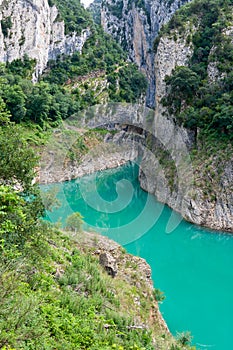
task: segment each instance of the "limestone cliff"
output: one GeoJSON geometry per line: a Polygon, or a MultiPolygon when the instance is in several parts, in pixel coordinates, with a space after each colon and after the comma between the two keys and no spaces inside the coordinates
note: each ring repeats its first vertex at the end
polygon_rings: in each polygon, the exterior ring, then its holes
{"type": "MultiPolygon", "coordinates": [[[[147,105],[155,107],[155,111],[150,131],[152,136],[147,137],[147,147],[152,153],[146,151],[142,160],[140,176],[141,186],[146,190],[156,195],[158,199],[181,213],[183,217],[192,222],[217,229],[233,231],[233,202],[232,189],[233,183],[232,172],[233,160],[230,155],[221,157],[221,152],[207,156],[198,151],[196,156],[192,155],[191,150],[197,140],[195,132],[179,126],[175,118],[162,103],[162,99],[166,97],[166,88],[165,77],[172,75],[172,70],[178,66],[188,66],[194,51],[192,39],[199,27],[200,21],[197,16],[194,21],[188,17],[181,20],[182,28],[176,29],[176,25],[170,26],[171,30],[165,30],[159,41],[156,54],[152,52],[154,40],[157,36],[162,25],[168,21],[177,9],[187,1],[166,1],[146,0],[142,2],[128,0],[113,2],[109,0],[104,0],[102,10],[102,24],[105,30],[116,38],[129,53],[129,57],[146,73],[150,83],[147,98],[147,105]]],[[[216,45],[210,48],[207,70],[207,77],[210,84],[224,77],[225,72],[220,74],[218,62],[213,59],[216,55],[216,45]]],[[[228,36],[232,37],[232,26],[222,31],[228,36]]]]}
{"type": "Polygon", "coordinates": [[[101,20],[104,30],[113,36],[116,40],[120,42],[123,47],[129,54],[129,58],[135,62],[141,70],[145,72],[149,81],[149,87],[147,95],[147,102],[148,106],[153,107],[155,103],[154,99],[155,93],[154,57],[153,48],[153,43],[162,25],[168,21],[179,7],[191,0],[176,0],[172,1],[160,0],[145,0],[141,1],[121,0],[114,1],[110,0],[105,0],[102,5],[101,20]]]}
{"type": "MultiPolygon", "coordinates": [[[[168,111],[161,102],[162,98],[166,97],[166,89],[165,76],[170,75],[175,67],[187,65],[193,52],[193,46],[191,42],[187,42],[186,38],[196,30],[189,25],[180,35],[176,30],[170,33],[162,36],[159,42],[155,58],[155,67],[156,93],[155,97],[156,103],[153,133],[154,137],[161,142],[162,147],[158,152],[158,147],[155,141],[152,147],[153,155],[145,154],[141,164],[140,181],[142,188],[156,195],[159,200],[167,204],[172,208],[181,213],[183,217],[192,222],[201,225],[220,230],[225,230],[233,232],[233,159],[231,155],[225,160],[221,160],[219,153],[208,156],[199,154],[193,157],[190,153],[195,139],[195,134],[187,129],[177,125],[174,115],[169,115],[168,111]],[[163,149],[170,155],[170,164],[167,160],[167,165],[161,166],[161,160],[163,149]],[[169,173],[166,174],[166,166],[171,168],[173,163],[174,169],[173,174],[169,173]]],[[[208,65],[209,80],[218,79],[219,75],[217,69],[210,69],[210,64],[208,65]]],[[[225,31],[230,35],[231,31],[225,31]]]]}
{"type": "Polygon", "coordinates": [[[65,35],[65,25],[58,15],[58,10],[56,6],[49,7],[48,0],[12,0],[10,1],[0,0],[0,18],[1,22],[0,31],[0,61],[3,62],[11,61],[17,58],[22,58],[26,54],[31,58],[35,58],[37,62],[34,80],[40,75],[46,66],[49,59],[55,59],[60,54],[71,54],[77,51],[81,51],[84,44],[90,33],[88,29],[82,31],[81,35],[77,35],[75,32],[69,35],[65,35]]]}

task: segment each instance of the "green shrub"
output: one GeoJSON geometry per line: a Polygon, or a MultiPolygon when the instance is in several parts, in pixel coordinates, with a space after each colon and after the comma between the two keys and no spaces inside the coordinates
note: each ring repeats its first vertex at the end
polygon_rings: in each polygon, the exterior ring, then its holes
{"type": "Polygon", "coordinates": [[[1,26],[2,32],[5,38],[6,37],[8,36],[8,32],[12,27],[13,24],[12,23],[11,16],[9,16],[7,17],[2,19],[1,22],[1,26]]]}

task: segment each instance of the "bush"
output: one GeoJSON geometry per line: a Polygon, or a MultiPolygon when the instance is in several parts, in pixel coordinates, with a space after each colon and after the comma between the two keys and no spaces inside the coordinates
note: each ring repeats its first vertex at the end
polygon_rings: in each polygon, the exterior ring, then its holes
{"type": "Polygon", "coordinates": [[[83,220],[82,220],[83,218],[80,213],[76,212],[67,217],[66,222],[66,229],[72,231],[77,232],[81,232],[82,230],[83,220]]]}

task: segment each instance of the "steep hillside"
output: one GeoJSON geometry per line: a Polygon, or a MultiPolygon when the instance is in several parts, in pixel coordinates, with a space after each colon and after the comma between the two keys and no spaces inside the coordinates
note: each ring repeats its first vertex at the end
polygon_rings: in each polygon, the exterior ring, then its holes
{"type": "Polygon", "coordinates": [[[142,187],[150,192],[155,193],[158,198],[180,212],[187,219],[195,223],[219,229],[233,231],[232,164],[232,137],[233,133],[232,86],[232,1],[211,1],[195,0],[187,4],[175,2],[116,2],[104,1],[102,7],[102,23],[105,30],[115,37],[128,52],[130,57],[147,75],[149,82],[149,89],[147,93],[147,106],[156,106],[151,131],[152,135],[147,138],[147,144],[154,154],[149,161],[146,153],[142,164],[140,179],[142,187]],[[182,157],[188,161],[182,161],[182,157]],[[177,10],[182,5],[181,9],[177,10]]]}
{"type": "Polygon", "coordinates": [[[11,121],[18,122],[33,122],[44,128],[50,125],[57,125],[62,120],[82,110],[91,105],[110,101],[129,102],[135,102],[144,97],[147,85],[146,78],[138,72],[135,65],[127,61],[127,56],[119,45],[97,25],[94,24],[89,12],[85,10],[79,1],[45,1],[25,1],[3,2],[1,16],[0,43],[2,38],[0,61],[4,62],[1,67],[1,87],[0,96],[3,103],[2,109],[8,111],[11,121]]]}
{"type": "MultiPolygon", "coordinates": [[[[198,0],[186,5],[178,11],[169,23],[164,26],[154,44],[155,55],[156,101],[154,135],[162,135],[161,125],[166,126],[167,130],[174,127],[181,132],[184,128],[195,135],[195,141],[188,152],[190,159],[187,164],[191,172],[186,171],[186,175],[190,178],[188,187],[183,193],[179,188],[179,184],[183,181],[177,172],[173,173],[170,189],[161,179],[161,175],[152,175],[152,183],[164,183],[162,187],[151,190],[161,199],[180,212],[189,220],[196,223],[214,228],[233,231],[233,199],[232,195],[233,183],[232,137],[233,133],[232,125],[233,121],[232,68],[233,61],[232,20],[233,10],[231,1],[212,1],[198,0]]],[[[174,151],[179,145],[170,138],[168,130],[163,136],[164,144],[176,163],[178,153],[174,151]],[[173,151],[169,147],[174,142],[173,151]]],[[[152,171],[144,165],[143,171],[152,171]]],[[[150,190],[143,182],[142,174],[142,186],[150,190]]],[[[154,170],[159,167],[154,163],[154,170]]]]}

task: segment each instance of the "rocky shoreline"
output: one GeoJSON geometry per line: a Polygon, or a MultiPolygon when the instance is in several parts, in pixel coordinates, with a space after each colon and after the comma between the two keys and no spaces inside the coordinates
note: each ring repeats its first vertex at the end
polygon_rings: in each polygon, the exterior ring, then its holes
{"type": "MultiPolygon", "coordinates": [[[[156,196],[159,201],[166,204],[174,210],[180,213],[185,220],[197,225],[219,231],[233,233],[233,195],[231,188],[233,181],[233,161],[230,161],[226,164],[219,183],[218,188],[213,188],[209,195],[215,196],[215,201],[205,198],[202,189],[188,182],[183,189],[179,187],[180,178],[176,179],[172,190],[167,179],[164,175],[163,170],[160,165],[157,158],[148,154],[143,154],[139,176],[139,181],[142,189],[156,196]]],[[[91,174],[95,172],[119,167],[130,161],[135,161],[138,157],[140,153],[139,141],[133,146],[132,139],[128,143],[121,131],[114,136],[113,142],[105,142],[100,144],[83,156],[79,162],[76,160],[70,160],[55,151],[47,150],[42,156],[41,162],[37,177],[36,182],[43,184],[53,183],[67,181],[91,174]]],[[[187,177],[187,172],[182,178],[187,177]]],[[[200,178],[201,174],[197,174],[200,178]]]]}
{"type": "MultiPolygon", "coordinates": [[[[209,179],[207,180],[200,169],[198,171],[194,168],[193,175],[193,181],[185,187],[179,186],[181,180],[184,180],[185,174],[182,178],[178,176],[174,180],[173,186],[169,186],[169,182],[159,164],[155,158],[150,160],[143,158],[139,176],[140,186],[146,191],[156,196],[159,201],[166,204],[171,208],[181,214],[184,219],[196,225],[200,226],[220,232],[233,233],[233,192],[232,188],[233,184],[233,160],[224,163],[223,171],[218,181],[209,179]],[[197,178],[200,182],[200,186],[196,186],[197,178]],[[212,188],[208,188],[208,183],[212,188]],[[206,193],[206,187],[208,190],[206,193]]],[[[215,169],[217,174],[218,168],[215,169]]]]}
{"type": "Polygon", "coordinates": [[[136,149],[133,149],[126,145],[118,147],[117,145],[112,145],[104,144],[95,148],[95,150],[88,153],[89,154],[84,155],[80,162],[74,161],[70,161],[65,164],[62,159],[57,163],[53,153],[46,154],[50,156],[50,161],[44,166],[42,166],[44,160],[42,160],[40,168],[38,170],[38,174],[35,182],[42,184],[46,184],[59,182],[68,181],[82,177],[93,173],[99,171],[116,168],[136,159],[138,157],[138,153],[136,149]]]}

